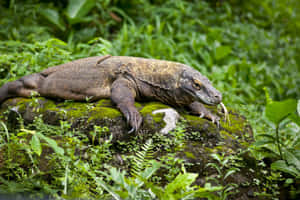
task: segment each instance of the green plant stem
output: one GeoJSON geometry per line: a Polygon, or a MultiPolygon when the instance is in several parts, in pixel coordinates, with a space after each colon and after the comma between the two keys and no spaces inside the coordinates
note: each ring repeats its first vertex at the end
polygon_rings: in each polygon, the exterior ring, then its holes
{"type": "Polygon", "coordinates": [[[276,126],[276,140],[278,149],[280,156],[280,157],[283,161],[283,157],[280,143],[279,136],[279,124],[280,124],[279,122],[276,126]]]}

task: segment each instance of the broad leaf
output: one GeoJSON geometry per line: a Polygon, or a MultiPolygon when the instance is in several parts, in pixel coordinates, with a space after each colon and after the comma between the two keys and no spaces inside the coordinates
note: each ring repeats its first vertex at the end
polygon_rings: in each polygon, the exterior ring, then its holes
{"type": "Polygon", "coordinates": [[[46,19],[57,27],[62,31],[65,31],[66,30],[66,26],[58,11],[54,9],[50,8],[45,8],[47,9],[42,9],[40,10],[40,14],[46,19]]]}
{"type": "Polygon", "coordinates": [[[290,174],[294,176],[299,176],[300,174],[300,173],[295,167],[287,165],[285,161],[283,160],[279,160],[271,164],[271,169],[273,170],[277,170],[290,174]]]}
{"type": "Polygon", "coordinates": [[[218,60],[219,60],[226,57],[227,56],[231,53],[231,47],[229,46],[218,46],[215,51],[215,59],[218,60]]]}
{"type": "Polygon", "coordinates": [[[258,140],[251,145],[256,146],[258,146],[256,147],[261,146],[267,144],[274,144],[275,140],[270,140],[266,139],[268,140],[261,139],[263,140],[258,140]]]}
{"type": "Polygon", "coordinates": [[[75,23],[85,16],[95,5],[95,0],[69,0],[69,2],[66,11],[69,18],[71,24],[75,23]]]}
{"type": "Polygon", "coordinates": [[[295,166],[296,168],[299,172],[300,175],[300,157],[295,156],[298,154],[295,155],[294,152],[291,152],[287,149],[285,149],[284,154],[285,159],[287,160],[289,164],[295,166]]]}
{"type": "Polygon", "coordinates": [[[297,115],[299,114],[293,113],[289,116],[289,120],[290,119],[299,126],[300,126],[300,116],[297,115]]]}
{"type": "Polygon", "coordinates": [[[166,186],[165,190],[166,194],[172,194],[174,192],[184,190],[194,182],[198,175],[199,174],[191,173],[186,173],[184,174],[180,174],[176,176],[175,180],[174,180],[166,186]]]}
{"type": "Polygon", "coordinates": [[[30,142],[31,148],[33,151],[34,152],[39,156],[41,155],[42,151],[42,150],[39,138],[35,135],[33,135],[30,142]]]}
{"type": "Polygon", "coordinates": [[[265,137],[269,139],[270,140],[274,140],[275,142],[276,138],[275,137],[269,134],[259,134],[255,137],[265,137]]]}
{"type": "Polygon", "coordinates": [[[275,124],[277,124],[286,117],[290,114],[295,112],[297,108],[297,101],[294,99],[286,99],[288,100],[280,101],[275,101],[269,100],[266,106],[265,113],[265,115],[268,119],[269,120],[275,124]]]}

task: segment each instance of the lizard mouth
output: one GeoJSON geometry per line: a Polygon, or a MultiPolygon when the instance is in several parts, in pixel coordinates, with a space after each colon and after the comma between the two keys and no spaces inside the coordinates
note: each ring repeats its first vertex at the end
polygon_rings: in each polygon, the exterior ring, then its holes
{"type": "Polygon", "coordinates": [[[209,97],[205,97],[197,92],[194,91],[189,89],[190,88],[185,88],[185,91],[189,94],[195,99],[193,100],[200,101],[200,102],[205,104],[208,105],[216,105],[219,104],[211,101],[210,101],[209,97]]]}
{"type": "Polygon", "coordinates": [[[206,100],[208,99],[202,98],[198,98],[199,100],[200,101],[205,104],[210,105],[218,105],[216,103],[210,102],[206,100]]]}

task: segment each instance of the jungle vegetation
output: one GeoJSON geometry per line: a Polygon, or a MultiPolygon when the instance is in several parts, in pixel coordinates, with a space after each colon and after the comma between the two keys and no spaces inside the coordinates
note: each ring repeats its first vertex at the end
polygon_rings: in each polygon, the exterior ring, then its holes
{"type": "MultiPolygon", "coordinates": [[[[209,78],[217,89],[223,93],[224,103],[246,116],[253,128],[255,142],[249,146],[249,152],[266,171],[268,182],[258,184],[263,188],[265,195],[273,199],[279,199],[282,188],[288,191],[290,198],[297,198],[300,194],[300,59],[300,2],[295,0],[134,0],[3,0],[0,3],[0,85],[46,68],[80,58],[104,54],[133,56],[178,61],[194,67],[209,78]]],[[[190,189],[197,175],[186,173],[174,173],[169,180],[168,185],[164,188],[155,182],[146,180],[160,167],[160,163],[152,161],[142,168],[135,163],[133,172],[128,172],[106,166],[100,174],[97,166],[103,165],[101,161],[110,158],[110,145],[109,140],[100,146],[95,145],[90,148],[91,163],[87,164],[75,157],[72,146],[81,145],[82,141],[88,140],[85,136],[75,137],[69,141],[70,147],[64,150],[46,135],[57,134],[71,134],[69,124],[62,121],[60,127],[50,127],[37,118],[34,124],[12,133],[8,130],[5,123],[0,120],[0,193],[12,193],[33,192],[37,195],[47,194],[57,199],[68,198],[79,198],[152,199],[153,195],[162,199],[169,199],[162,191],[173,193],[178,188],[188,193],[171,197],[175,199],[189,198],[193,195],[213,199],[226,199],[225,195],[215,195],[219,188],[210,186],[196,190],[190,189]],[[54,151],[51,160],[59,166],[53,174],[51,183],[44,180],[36,167],[36,157],[41,156],[42,145],[49,145],[54,151]],[[14,156],[9,154],[15,149],[21,149],[28,154],[33,167],[29,169],[22,167],[22,161],[13,160],[14,156]],[[77,184],[69,185],[66,176],[70,182],[77,178],[77,184]],[[153,189],[150,193],[143,185],[153,189]],[[29,142],[23,142],[27,138],[29,142]]],[[[140,151],[143,155],[137,156],[134,161],[141,164],[146,156],[151,150],[153,144],[150,139],[142,147],[140,151]]],[[[95,127],[95,132],[102,133],[108,131],[103,127],[95,127]]]]}

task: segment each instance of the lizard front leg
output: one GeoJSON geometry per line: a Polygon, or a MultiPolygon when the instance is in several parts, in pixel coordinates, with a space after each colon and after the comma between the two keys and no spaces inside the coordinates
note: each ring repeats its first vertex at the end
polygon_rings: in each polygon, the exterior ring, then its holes
{"type": "Polygon", "coordinates": [[[218,116],[214,114],[205,107],[202,103],[195,101],[189,105],[189,107],[191,110],[193,114],[200,115],[201,118],[206,118],[210,120],[214,123],[216,123],[219,128],[219,125],[220,117],[218,117],[218,116]]]}
{"type": "Polygon", "coordinates": [[[136,90],[133,83],[130,81],[124,78],[119,78],[113,82],[111,90],[111,97],[112,101],[116,104],[120,111],[121,111],[132,128],[129,132],[129,133],[136,132],[138,131],[142,123],[142,117],[137,109],[134,105],[136,94],[136,90]]]}

